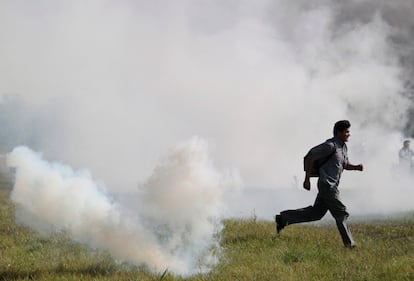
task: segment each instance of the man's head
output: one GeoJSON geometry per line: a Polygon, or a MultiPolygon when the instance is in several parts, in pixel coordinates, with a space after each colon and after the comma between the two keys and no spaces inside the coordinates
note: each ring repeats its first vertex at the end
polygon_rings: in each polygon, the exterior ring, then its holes
{"type": "Polygon", "coordinates": [[[336,122],[334,126],[333,132],[335,137],[345,142],[347,142],[350,136],[350,127],[351,125],[349,121],[347,120],[341,120],[337,122],[336,122]]]}
{"type": "Polygon", "coordinates": [[[403,143],[404,148],[409,148],[410,146],[410,140],[405,140],[403,143]]]}

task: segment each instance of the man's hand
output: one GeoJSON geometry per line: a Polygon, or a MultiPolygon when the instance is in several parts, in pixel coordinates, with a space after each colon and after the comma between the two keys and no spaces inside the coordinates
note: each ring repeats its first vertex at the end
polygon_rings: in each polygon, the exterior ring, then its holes
{"type": "Polygon", "coordinates": [[[345,169],[348,170],[354,170],[363,171],[363,166],[362,164],[356,165],[351,164],[347,164],[347,166],[345,166],[345,169]]]}
{"type": "Polygon", "coordinates": [[[303,188],[307,190],[310,190],[311,186],[309,178],[305,178],[303,185],[303,188]]]}

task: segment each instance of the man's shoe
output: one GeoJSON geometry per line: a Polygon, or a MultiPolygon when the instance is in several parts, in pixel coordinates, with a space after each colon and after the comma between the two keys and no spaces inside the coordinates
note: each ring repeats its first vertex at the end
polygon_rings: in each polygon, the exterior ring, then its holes
{"type": "Polygon", "coordinates": [[[355,249],[357,247],[356,244],[348,244],[344,246],[347,248],[350,249],[355,249]]]}
{"type": "Polygon", "coordinates": [[[276,230],[278,235],[282,229],[286,226],[286,222],[284,222],[281,216],[282,215],[277,215],[275,216],[276,230]]]}

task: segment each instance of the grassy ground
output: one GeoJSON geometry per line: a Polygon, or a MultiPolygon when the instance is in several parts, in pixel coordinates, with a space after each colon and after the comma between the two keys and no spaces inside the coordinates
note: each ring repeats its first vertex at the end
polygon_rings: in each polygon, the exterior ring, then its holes
{"type": "Polygon", "coordinates": [[[161,272],[157,274],[151,273],[143,268],[117,263],[112,259],[109,253],[89,249],[85,246],[73,242],[64,234],[57,234],[47,238],[42,237],[24,227],[14,224],[14,208],[9,198],[11,184],[4,177],[0,177],[0,280],[285,280],[414,280],[414,215],[408,215],[403,219],[389,221],[373,224],[351,224],[352,230],[359,247],[353,251],[343,248],[335,226],[294,225],[283,230],[281,236],[276,236],[273,222],[263,222],[252,219],[244,220],[229,220],[224,222],[225,227],[222,234],[223,255],[219,264],[208,274],[182,278],[161,272]]]}

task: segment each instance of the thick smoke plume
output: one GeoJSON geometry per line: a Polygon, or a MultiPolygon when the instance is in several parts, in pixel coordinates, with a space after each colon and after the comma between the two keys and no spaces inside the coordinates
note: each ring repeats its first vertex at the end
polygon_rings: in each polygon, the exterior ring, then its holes
{"type": "Polygon", "coordinates": [[[18,208],[18,217],[21,222],[45,234],[57,230],[65,231],[75,240],[96,248],[109,250],[114,257],[122,261],[128,261],[137,265],[144,264],[153,270],[162,271],[166,269],[178,274],[189,274],[206,270],[217,261],[218,250],[214,236],[220,229],[220,219],[222,212],[222,197],[232,180],[219,174],[212,165],[208,157],[206,143],[195,137],[189,142],[174,149],[156,168],[148,180],[134,193],[130,193],[127,199],[115,199],[110,196],[103,185],[96,182],[87,171],[74,171],[67,165],[45,161],[40,155],[25,147],[15,148],[8,156],[8,166],[16,169],[15,184],[11,197],[18,208]]]}
{"type": "MultiPolygon", "coordinates": [[[[301,190],[303,178],[302,160],[308,149],[332,136],[332,126],[336,120],[348,119],[352,122],[349,155],[352,162],[365,164],[365,173],[345,172],[341,186],[343,199],[351,214],[372,214],[411,211],[414,193],[409,176],[395,169],[403,139],[414,136],[413,117],[414,2],[409,0],[291,1],[278,0],[146,1],[18,1],[1,0],[0,5],[0,126],[0,148],[2,154],[19,145],[25,145],[43,153],[44,157],[68,163],[76,170],[87,168],[96,181],[105,183],[106,193],[97,187],[92,189],[99,207],[107,212],[102,223],[134,221],[149,245],[159,245],[151,252],[170,261],[189,263],[182,256],[195,256],[204,247],[181,241],[181,236],[159,241],[165,233],[181,233],[190,228],[192,235],[212,234],[213,224],[207,218],[222,214],[220,205],[227,205],[226,216],[248,216],[253,213],[269,220],[280,209],[301,207],[311,204],[315,194],[301,190]],[[186,164],[176,155],[164,166],[157,163],[162,152],[194,135],[202,136],[209,143],[218,172],[228,167],[240,174],[245,189],[241,192],[217,196],[218,177],[208,165],[198,165],[196,177],[186,177],[186,164]],[[189,208],[195,214],[204,213],[204,219],[199,221],[187,216],[189,208]],[[188,185],[194,179],[199,186],[188,185]],[[183,193],[175,193],[176,188],[182,188],[183,193]],[[179,244],[189,245],[184,251],[179,244]],[[110,201],[108,193],[117,199],[110,201]]],[[[68,188],[65,182],[62,190],[72,195],[58,198],[77,198],[80,187],[68,188]]],[[[76,206],[71,212],[92,216],[84,206],[76,206]]],[[[27,186],[48,185],[47,176],[41,181],[30,181],[27,186]]],[[[85,233],[90,244],[99,243],[101,238],[85,233]]],[[[47,224],[61,225],[37,214],[47,224]]],[[[20,205],[28,211],[32,205],[23,201],[20,205]]],[[[49,206],[45,205],[40,210],[47,214],[49,206]]],[[[39,161],[21,160],[34,165],[39,161]]],[[[26,192],[36,198],[36,192],[26,192]]]]}

